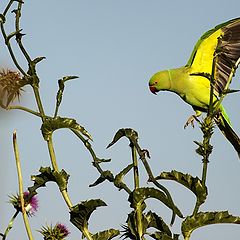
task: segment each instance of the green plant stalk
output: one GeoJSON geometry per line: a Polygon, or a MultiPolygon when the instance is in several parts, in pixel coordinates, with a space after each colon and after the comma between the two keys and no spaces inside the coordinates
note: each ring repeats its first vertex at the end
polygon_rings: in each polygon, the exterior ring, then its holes
{"type": "Polygon", "coordinates": [[[33,240],[33,236],[31,230],[27,215],[26,211],[25,206],[23,195],[23,191],[22,174],[20,160],[19,152],[18,147],[16,133],[16,131],[14,131],[13,136],[13,141],[14,151],[16,163],[17,170],[18,176],[19,194],[20,197],[21,207],[24,223],[29,240],[33,240]]]}
{"type": "Polygon", "coordinates": [[[131,142],[130,144],[132,155],[133,165],[134,181],[134,186],[135,190],[137,187],[138,189],[140,185],[139,182],[139,175],[138,166],[137,155],[136,148],[131,142]]]}
{"type": "MultiPolygon", "coordinates": [[[[58,172],[59,172],[59,169],[57,164],[56,157],[54,149],[52,140],[52,136],[51,135],[47,141],[48,148],[51,161],[53,169],[58,172]]],[[[71,209],[73,205],[68,194],[66,190],[62,190],[61,193],[69,209],[71,209]]]]}
{"type": "MultiPolygon", "coordinates": [[[[155,178],[147,161],[145,156],[146,152],[147,151],[142,150],[138,144],[139,143],[136,143],[137,145],[136,149],[144,166],[149,178],[148,181],[151,182],[157,187],[165,193],[171,204],[173,208],[174,209],[175,207],[173,200],[170,193],[169,192],[166,187],[165,187],[158,182],[155,178]]],[[[176,215],[175,211],[173,209],[172,218],[170,224],[170,225],[174,225],[173,224],[175,220],[176,215]]]]}
{"type": "MultiPolygon", "coordinates": [[[[139,183],[139,173],[138,168],[137,153],[136,148],[132,142],[130,144],[132,155],[133,164],[134,182],[134,187],[135,189],[139,188],[140,184],[139,183]]],[[[142,208],[141,204],[137,206],[135,210],[136,211],[137,229],[139,239],[142,239],[144,233],[143,232],[142,215],[142,208]]]]}
{"type": "Polygon", "coordinates": [[[19,212],[18,209],[13,216],[10,220],[10,221],[7,228],[6,229],[3,235],[2,236],[2,240],[5,240],[7,236],[13,225],[14,221],[17,216],[19,212]]]}
{"type": "Polygon", "coordinates": [[[88,228],[84,228],[83,230],[82,228],[82,231],[85,237],[89,240],[93,240],[91,233],[89,232],[88,228]]]}
{"type": "MultiPolygon", "coordinates": [[[[26,72],[22,69],[17,60],[15,56],[11,46],[10,41],[8,41],[8,37],[4,28],[4,24],[2,21],[0,25],[1,27],[1,31],[7,47],[10,55],[15,65],[20,72],[25,76],[27,75],[26,72]]],[[[4,18],[7,14],[12,4],[13,4],[14,0],[10,0],[8,4],[3,13],[4,18]]]]}
{"type": "Polygon", "coordinates": [[[8,106],[7,110],[21,110],[29,113],[38,117],[41,117],[40,113],[28,108],[21,106],[8,106]]]}

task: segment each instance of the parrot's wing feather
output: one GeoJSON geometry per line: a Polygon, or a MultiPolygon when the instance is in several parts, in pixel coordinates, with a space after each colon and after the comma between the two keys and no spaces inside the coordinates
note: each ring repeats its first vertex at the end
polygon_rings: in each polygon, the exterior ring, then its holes
{"type": "Polygon", "coordinates": [[[240,18],[234,19],[219,25],[203,34],[196,44],[186,66],[191,67],[191,73],[199,73],[212,74],[212,65],[214,57],[216,55],[215,64],[216,62],[214,71],[216,82],[215,89],[218,94],[222,93],[228,80],[232,68],[240,57],[240,18]]]}

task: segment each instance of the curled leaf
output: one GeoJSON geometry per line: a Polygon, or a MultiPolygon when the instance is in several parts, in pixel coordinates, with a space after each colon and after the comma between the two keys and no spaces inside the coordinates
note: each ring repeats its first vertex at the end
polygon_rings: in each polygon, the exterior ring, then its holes
{"type": "Polygon", "coordinates": [[[240,217],[236,216],[233,216],[228,213],[228,211],[223,211],[219,212],[200,212],[192,216],[187,217],[182,223],[182,228],[181,226],[182,233],[185,239],[189,239],[191,235],[191,234],[195,229],[208,225],[212,224],[225,223],[240,224],[240,217]]]}
{"type": "Polygon", "coordinates": [[[70,213],[70,221],[79,229],[83,232],[85,232],[85,229],[88,229],[88,221],[91,215],[96,209],[97,207],[106,206],[106,203],[103,201],[99,199],[90,199],[92,200],[82,202],[72,207],[70,213]]]}
{"type": "Polygon", "coordinates": [[[137,188],[131,193],[128,200],[131,204],[131,208],[132,206],[135,210],[139,205],[142,205],[145,200],[149,198],[153,198],[157,199],[167,206],[169,208],[175,212],[178,216],[182,218],[183,216],[180,210],[175,206],[173,206],[172,202],[167,198],[166,194],[159,190],[154,188],[137,188]],[[172,208],[174,207],[175,209],[172,208]]]}
{"type": "Polygon", "coordinates": [[[203,185],[201,180],[197,177],[194,177],[189,174],[185,174],[174,170],[170,172],[163,172],[159,175],[161,176],[156,177],[156,180],[160,179],[171,180],[175,181],[181,184],[190,190],[196,195],[197,199],[197,201],[201,204],[205,202],[208,193],[207,191],[207,187],[203,185]]]}
{"type": "Polygon", "coordinates": [[[130,128],[121,128],[123,129],[119,129],[115,135],[112,141],[107,147],[108,148],[115,144],[118,140],[125,136],[126,137],[132,142],[133,142],[137,141],[138,137],[138,133],[132,129],[130,128]]]}
{"type": "Polygon", "coordinates": [[[31,180],[34,181],[34,185],[33,186],[28,188],[29,192],[31,193],[35,193],[37,189],[41,187],[45,187],[47,182],[56,182],[60,190],[62,191],[67,189],[68,180],[70,175],[66,173],[65,169],[60,171],[62,172],[58,172],[53,170],[52,171],[50,167],[41,167],[39,171],[41,173],[38,175],[33,175],[31,176],[31,180]]]}
{"type": "Polygon", "coordinates": [[[151,211],[149,211],[145,216],[145,217],[147,220],[148,224],[148,228],[153,227],[157,229],[162,233],[167,235],[171,237],[172,235],[172,234],[168,226],[163,220],[161,217],[160,217],[155,213],[151,211]]]}
{"type": "Polygon", "coordinates": [[[50,138],[52,134],[55,130],[63,128],[67,128],[78,131],[89,139],[92,140],[92,138],[90,134],[80,125],[77,123],[75,119],[67,118],[55,117],[57,118],[47,118],[43,124],[42,123],[41,129],[43,136],[46,141],[50,138]]]}

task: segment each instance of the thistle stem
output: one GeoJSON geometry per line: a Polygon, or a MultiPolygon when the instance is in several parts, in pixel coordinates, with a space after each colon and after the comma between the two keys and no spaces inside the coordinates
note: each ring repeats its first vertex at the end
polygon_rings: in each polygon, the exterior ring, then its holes
{"type": "Polygon", "coordinates": [[[24,223],[29,240],[33,240],[33,236],[32,233],[28,219],[25,207],[24,199],[23,194],[23,181],[21,168],[19,152],[18,147],[17,140],[16,131],[14,131],[13,136],[13,141],[14,151],[16,163],[17,171],[18,175],[19,193],[21,205],[21,209],[23,217],[24,223]]]}
{"type": "MultiPolygon", "coordinates": [[[[52,165],[52,166],[54,170],[55,171],[59,172],[59,169],[57,164],[56,157],[54,149],[52,140],[52,136],[51,135],[47,141],[48,148],[51,161],[52,165]]],[[[69,209],[72,208],[73,205],[66,190],[62,190],[61,193],[69,209]]]]}
{"type": "Polygon", "coordinates": [[[14,221],[17,216],[19,212],[18,210],[17,210],[10,220],[10,221],[7,228],[6,229],[3,235],[1,233],[2,237],[2,240],[5,240],[7,236],[13,225],[14,221]]]}

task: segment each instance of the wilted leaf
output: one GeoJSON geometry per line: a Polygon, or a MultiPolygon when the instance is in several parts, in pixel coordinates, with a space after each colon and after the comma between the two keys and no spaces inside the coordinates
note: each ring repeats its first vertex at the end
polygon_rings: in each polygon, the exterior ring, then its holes
{"type": "Polygon", "coordinates": [[[145,216],[145,217],[147,220],[148,224],[148,228],[153,227],[157,229],[163,233],[161,234],[165,234],[171,237],[172,235],[172,234],[168,226],[163,220],[163,219],[156,214],[156,213],[149,211],[145,216]]]}
{"type": "Polygon", "coordinates": [[[76,227],[82,231],[83,231],[88,228],[88,221],[93,211],[96,210],[97,207],[106,206],[106,203],[103,201],[99,199],[93,199],[91,200],[82,202],[72,207],[70,213],[70,220],[76,227]]]}
{"type": "Polygon", "coordinates": [[[228,211],[224,211],[220,212],[200,212],[192,216],[187,217],[182,223],[182,233],[185,238],[189,239],[191,234],[195,229],[208,225],[212,224],[225,223],[229,223],[240,224],[240,217],[236,216],[233,216],[228,213],[228,211]]]}
{"type": "Polygon", "coordinates": [[[138,140],[138,136],[137,132],[132,129],[128,128],[125,129],[121,128],[123,129],[119,129],[115,135],[112,141],[107,147],[108,148],[112,146],[114,144],[120,139],[125,136],[126,137],[133,142],[138,140]]]}
{"type": "Polygon", "coordinates": [[[55,130],[63,128],[67,128],[78,131],[91,140],[92,140],[92,138],[90,134],[80,125],[77,123],[75,119],[67,118],[55,117],[57,118],[50,118],[46,119],[44,123],[42,125],[41,129],[44,139],[47,141],[55,130]]]}
{"type": "Polygon", "coordinates": [[[189,174],[185,174],[174,170],[170,172],[163,172],[159,175],[161,176],[156,177],[156,180],[161,179],[172,180],[177,182],[181,184],[190,190],[196,195],[197,199],[197,201],[201,204],[205,202],[207,195],[207,187],[203,185],[201,180],[197,177],[194,177],[189,174]]]}
{"type": "Polygon", "coordinates": [[[92,237],[93,240],[109,240],[119,235],[120,233],[120,231],[118,230],[112,229],[108,229],[110,230],[107,230],[94,234],[92,237]]]}
{"type": "Polygon", "coordinates": [[[178,216],[182,218],[183,216],[179,209],[175,206],[172,205],[172,203],[167,197],[164,193],[157,189],[153,188],[137,188],[131,193],[128,200],[131,204],[131,208],[132,206],[135,210],[137,207],[137,206],[142,205],[144,201],[148,198],[153,198],[157,199],[163,203],[168,207],[174,211],[178,216]],[[175,207],[175,209],[172,208],[175,207]]]}
{"type": "Polygon", "coordinates": [[[112,175],[111,171],[107,170],[108,171],[103,171],[100,176],[94,183],[89,185],[89,187],[93,187],[105,181],[106,180],[110,180],[108,181],[113,182],[114,178],[113,173],[112,175]]]}

